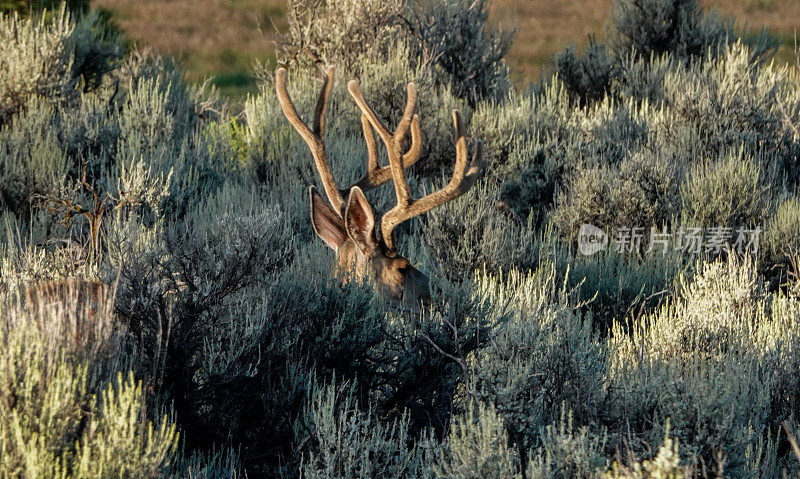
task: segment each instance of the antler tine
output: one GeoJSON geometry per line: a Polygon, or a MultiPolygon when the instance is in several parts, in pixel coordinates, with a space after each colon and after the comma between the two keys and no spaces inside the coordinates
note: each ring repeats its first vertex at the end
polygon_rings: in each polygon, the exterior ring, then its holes
{"type": "Polygon", "coordinates": [[[416,85],[411,81],[407,86],[407,96],[406,107],[396,130],[395,134],[396,140],[401,141],[407,133],[413,119],[418,95],[416,85]]]}
{"type": "Polygon", "coordinates": [[[359,84],[356,80],[351,80],[348,84],[348,89],[361,110],[363,115],[365,115],[387,145],[393,141],[399,143],[403,140],[413,120],[417,97],[417,91],[414,82],[407,84],[407,100],[403,115],[395,132],[391,132],[364,99],[359,84]]]}
{"type": "Polygon", "coordinates": [[[418,115],[415,114],[411,122],[411,138],[412,142],[410,147],[403,158],[403,167],[406,168],[416,162],[420,158],[422,150],[421,131],[419,119],[418,115]]]}
{"type": "Polygon", "coordinates": [[[357,104],[362,111],[362,115],[366,116],[369,121],[386,143],[392,136],[388,129],[382,121],[372,109],[365,101],[361,92],[359,84],[356,80],[351,80],[348,84],[348,89],[357,104]]]}
{"type": "Polygon", "coordinates": [[[325,77],[323,82],[323,86],[319,96],[315,110],[314,123],[314,133],[320,138],[324,137],[324,132],[327,109],[327,105],[332,87],[334,70],[333,67],[328,66],[324,68],[325,77]]]}
{"type": "Polygon", "coordinates": [[[418,159],[421,152],[418,118],[414,113],[417,99],[417,90],[413,81],[407,85],[407,100],[403,115],[394,133],[390,131],[364,99],[358,81],[352,80],[348,83],[348,89],[364,115],[378,132],[386,146],[389,159],[389,172],[393,180],[396,195],[400,204],[406,204],[410,199],[410,190],[404,176],[403,169],[418,159]],[[407,164],[401,152],[402,142],[410,127],[412,128],[412,146],[406,156],[413,161],[407,164]]]}
{"type": "Polygon", "coordinates": [[[378,152],[371,124],[366,116],[362,114],[361,117],[361,122],[365,140],[367,144],[368,155],[367,164],[367,171],[365,178],[371,176],[374,171],[378,170],[379,166],[378,161],[378,152]]]}
{"type": "MultiPolygon", "coordinates": [[[[364,191],[374,188],[392,179],[392,173],[391,166],[378,166],[378,155],[372,128],[371,124],[366,116],[362,115],[362,125],[368,152],[367,167],[367,173],[357,182],[352,186],[358,186],[364,191]]],[[[410,125],[411,131],[411,145],[409,149],[403,156],[403,168],[405,169],[414,164],[419,160],[422,151],[421,130],[418,116],[414,115],[410,125]]]]}
{"type": "Polygon", "coordinates": [[[343,197],[334,180],[327,157],[323,138],[327,105],[331,90],[334,70],[331,66],[324,69],[325,77],[315,110],[314,125],[313,132],[299,116],[286,86],[287,71],[283,68],[279,68],[276,72],[276,92],[283,111],[288,120],[305,141],[311,151],[317,170],[320,175],[328,199],[334,209],[341,215],[344,205],[343,197]]]}
{"type": "MultiPolygon", "coordinates": [[[[453,176],[445,187],[418,200],[413,200],[406,196],[397,195],[398,204],[386,213],[381,220],[381,231],[384,242],[389,249],[394,249],[393,231],[397,225],[409,219],[427,212],[435,207],[448,202],[462,195],[477,182],[481,175],[482,161],[482,145],[479,141],[472,161],[467,171],[467,161],[468,153],[461,115],[458,111],[454,110],[453,117],[456,134],[456,160],[453,176]]],[[[403,184],[408,187],[399,165],[392,165],[395,184],[398,180],[398,170],[403,184]]]]}

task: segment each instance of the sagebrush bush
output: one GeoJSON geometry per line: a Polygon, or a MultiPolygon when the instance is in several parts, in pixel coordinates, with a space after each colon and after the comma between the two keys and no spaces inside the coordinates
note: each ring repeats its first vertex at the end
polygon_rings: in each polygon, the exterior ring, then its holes
{"type": "Polygon", "coordinates": [[[679,445],[680,444],[667,434],[656,454],[652,459],[640,461],[633,460],[631,464],[621,464],[615,461],[609,470],[605,471],[601,476],[606,479],[663,478],[671,478],[690,477],[698,472],[696,467],[681,466],[681,453],[679,445]]]}
{"type": "Polygon", "coordinates": [[[36,15],[23,19],[18,13],[0,14],[0,68],[4,73],[0,83],[0,125],[6,123],[12,115],[34,98],[40,98],[56,104],[73,102],[80,97],[81,91],[88,91],[99,87],[105,74],[109,72],[121,55],[121,44],[118,39],[106,36],[98,25],[99,17],[95,11],[73,22],[65,5],[48,15],[36,15]]]}
{"type": "Polygon", "coordinates": [[[3,166],[0,187],[3,209],[21,220],[35,220],[39,225],[31,240],[37,242],[46,240],[39,233],[68,236],[76,233],[94,244],[98,242],[104,218],[123,208],[149,211],[152,219],[168,212],[183,213],[187,205],[219,186],[220,160],[231,148],[229,143],[213,152],[209,147],[215,139],[202,133],[205,104],[200,93],[182,82],[176,68],[146,54],[135,54],[121,59],[118,39],[102,36],[96,24],[96,11],[74,20],[64,7],[49,15],[24,19],[12,15],[2,19],[6,32],[19,31],[3,47],[19,49],[16,53],[10,50],[0,55],[0,61],[11,61],[15,73],[5,79],[34,89],[21,95],[10,82],[4,95],[17,105],[7,111],[9,116],[0,128],[0,162],[3,166]],[[74,70],[74,62],[97,62],[100,48],[106,48],[104,63],[95,65],[91,71],[74,70]],[[38,78],[58,85],[30,86],[29,78],[38,78]]]}
{"type": "Polygon", "coordinates": [[[602,377],[606,362],[602,350],[596,341],[590,323],[572,310],[575,300],[570,293],[559,288],[553,266],[545,266],[530,276],[512,275],[504,283],[488,275],[480,280],[480,290],[491,299],[494,304],[503,305],[512,312],[512,319],[497,325],[490,344],[477,353],[471,365],[472,387],[483,400],[492,403],[505,422],[511,440],[527,448],[538,447],[540,429],[556,421],[563,407],[572,409],[581,424],[593,421],[605,394],[602,377]]]}
{"type": "Polygon", "coordinates": [[[24,215],[28,212],[31,200],[37,195],[43,195],[58,188],[60,182],[68,172],[71,166],[67,156],[61,147],[58,136],[53,127],[55,113],[52,107],[34,100],[25,112],[14,119],[14,124],[10,127],[3,127],[0,131],[0,146],[2,167],[2,206],[5,211],[13,214],[24,215]]]}
{"type": "Polygon", "coordinates": [[[586,303],[583,309],[592,312],[594,324],[602,329],[626,318],[632,315],[637,315],[656,307],[664,300],[663,295],[671,290],[671,286],[676,277],[683,272],[690,274],[692,257],[684,257],[681,252],[668,252],[664,254],[658,249],[642,255],[618,253],[612,239],[610,251],[600,253],[588,258],[577,252],[559,249],[553,253],[554,260],[560,269],[565,271],[564,275],[570,288],[577,288],[578,298],[586,303]]]}
{"type": "Polygon", "coordinates": [[[346,72],[352,74],[357,73],[364,57],[384,56],[392,48],[393,38],[398,36],[400,29],[400,15],[404,8],[404,2],[400,0],[351,0],[339,1],[317,0],[290,0],[289,27],[282,41],[283,56],[288,63],[297,63],[305,61],[304,55],[309,55],[314,62],[322,62],[342,68],[346,72]]]}
{"type": "Polygon", "coordinates": [[[465,414],[454,418],[450,430],[448,448],[441,459],[436,471],[437,477],[457,479],[482,478],[495,478],[508,479],[522,477],[519,473],[519,457],[509,444],[502,417],[492,407],[478,403],[469,405],[465,414]]]}
{"type": "Polygon", "coordinates": [[[510,48],[513,40],[513,32],[499,30],[489,26],[489,2],[485,0],[447,0],[417,1],[408,1],[405,14],[411,34],[419,38],[422,58],[434,66],[433,74],[438,84],[450,85],[454,93],[460,98],[466,99],[472,104],[485,99],[502,100],[511,89],[509,71],[503,60],[510,48]]]}
{"type": "Polygon", "coordinates": [[[574,47],[570,47],[557,54],[554,59],[555,63],[555,68],[560,80],[564,82],[566,88],[576,102],[582,105],[586,105],[602,99],[605,95],[612,91],[612,83],[616,76],[617,61],[610,53],[607,46],[591,40],[582,57],[577,53],[574,47]]]}
{"type": "MultiPolygon", "coordinates": [[[[685,0],[621,0],[607,42],[594,41],[585,55],[567,51],[556,60],[557,74],[524,92],[511,89],[503,59],[510,37],[487,24],[487,1],[442,0],[296,3],[285,47],[293,97],[302,118],[311,119],[322,77],[302,50],[337,67],[325,137],[334,175],[343,188],[365,173],[366,151],[358,110],[343,85],[354,77],[380,118],[392,126],[399,120],[407,81],[417,82],[424,149],[420,163],[405,171],[415,198],[438,188],[451,176],[455,156],[451,110],[462,110],[470,152],[481,139],[485,146],[485,176],[472,191],[396,229],[400,252],[430,278],[432,302],[418,314],[389,307],[371,287],[334,277],[335,257],[309,224],[308,187],[319,180],[306,145],[283,116],[268,74],[236,118],[213,92],[186,85],[177,66],[148,52],[118,52],[116,40],[95,28],[93,12],[79,19],[63,10],[35,17],[2,16],[2,32],[19,31],[0,47],[0,60],[14,67],[2,95],[0,135],[0,315],[0,475],[198,477],[678,477],[716,473],[725,477],[775,477],[800,471],[783,429],[792,430],[800,412],[797,200],[800,108],[797,73],[764,61],[764,43],[741,41],[729,25],[685,0]],[[669,249],[618,251],[617,226],[676,231],[688,226],[762,228],[761,247],[751,255],[696,256],[669,249]],[[611,237],[605,251],[588,256],[576,248],[578,227],[589,221],[611,237]],[[44,304],[40,291],[73,288],[44,304]],[[100,300],[85,302],[86,288],[104,292],[100,300]]],[[[388,183],[367,193],[378,218],[396,203],[388,183]]]]}
{"type": "Polygon", "coordinates": [[[669,221],[677,214],[679,205],[678,184],[678,166],[647,150],[633,152],[617,166],[610,166],[579,170],[557,206],[553,216],[555,224],[565,236],[572,236],[576,233],[581,224],[588,223],[603,228],[611,228],[662,225],[669,221]]]}
{"type": "Polygon", "coordinates": [[[178,435],[172,419],[164,413],[148,412],[143,384],[128,373],[122,374],[132,363],[120,348],[125,331],[113,313],[113,298],[111,294],[97,299],[98,303],[94,308],[84,307],[78,299],[78,288],[67,287],[56,297],[29,295],[23,303],[19,296],[3,295],[2,304],[4,326],[0,332],[3,353],[0,357],[0,411],[2,415],[0,422],[0,469],[3,475],[49,477],[157,476],[168,466],[177,448],[178,435]]]}
{"type": "Polygon", "coordinates": [[[625,54],[632,51],[637,55],[646,59],[654,55],[669,52],[681,57],[692,56],[698,57],[706,54],[709,48],[717,47],[724,44],[732,33],[731,28],[716,16],[704,15],[697,0],[615,0],[611,21],[618,37],[614,46],[618,52],[625,54]]]}
{"type": "Polygon", "coordinates": [[[764,261],[767,265],[779,265],[788,266],[800,250],[800,200],[796,197],[790,197],[781,201],[774,213],[764,228],[762,248],[764,261]]]}
{"type": "Polygon", "coordinates": [[[685,182],[681,186],[681,198],[684,223],[690,225],[701,225],[705,227],[726,227],[735,228],[761,226],[765,211],[772,207],[772,201],[769,181],[763,179],[768,173],[751,159],[740,154],[732,153],[718,160],[698,165],[687,175],[685,182]]]}
{"type": "Polygon", "coordinates": [[[344,288],[326,277],[332,258],[324,262],[319,254],[299,251],[295,261],[286,228],[256,199],[248,201],[229,192],[209,201],[209,205],[195,213],[195,219],[218,218],[206,224],[179,225],[154,238],[133,236],[137,226],[112,230],[121,236],[123,247],[114,256],[114,268],[120,268],[117,307],[127,316],[146,363],[156,363],[156,380],[173,398],[180,425],[187,433],[187,443],[207,449],[233,432],[235,436],[252,438],[241,448],[241,460],[250,470],[265,474],[298,466],[299,455],[290,447],[308,395],[311,370],[322,380],[340,379],[356,381],[355,399],[364,404],[371,403],[382,418],[397,417],[415,435],[428,426],[443,427],[462,369],[446,355],[464,357],[480,344],[479,306],[464,300],[434,310],[421,328],[407,318],[386,322],[384,307],[377,307],[368,289],[352,284],[344,288]],[[241,216],[248,208],[255,217],[241,216]],[[449,328],[458,328],[455,338],[449,328]],[[169,338],[161,333],[168,328],[169,338]]]}
{"type": "MultiPolygon", "coordinates": [[[[522,155],[514,161],[510,157],[519,150],[526,148],[528,142],[532,142],[537,146],[541,145],[549,157],[552,150],[560,151],[562,147],[560,143],[577,132],[577,128],[572,120],[574,111],[568,100],[568,94],[561,81],[555,81],[540,93],[515,93],[502,104],[482,103],[477,106],[472,121],[473,128],[480,131],[486,146],[485,159],[490,166],[489,172],[502,167],[505,174],[509,169],[517,174],[527,157],[522,155]],[[511,163],[506,169],[506,163],[511,163]]],[[[532,148],[528,147],[526,152],[531,153],[532,148]]]]}
{"type": "Polygon", "coordinates": [[[293,0],[290,4],[289,27],[281,42],[283,61],[288,64],[308,65],[307,55],[315,63],[322,63],[338,67],[348,74],[363,77],[363,63],[390,61],[398,56],[416,68],[423,70],[435,85],[451,88],[457,96],[474,104],[481,99],[502,99],[511,88],[508,70],[503,60],[511,45],[513,34],[493,28],[488,23],[488,1],[447,0],[421,1],[414,0],[364,1],[293,0]],[[400,45],[409,45],[410,51],[406,54],[397,50],[400,45]]]}
{"type": "Polygon", "coordinates": [[[563,411],[559,421],[546,427],[542,432],[541,446],[534,457],[530,458],[527,468],[528,477],[556,478],[579,477],[588,477],[595,476],[607,466],[608,462],[604,452],[606,445],[607,438],[605,434],[593,434],[588,427],[584,426],[576,430],[570,413],[563,411]]]}
{"type": "Polygon", "coordinates": [[[631,97],[652,100],[660,98],[657,92],[663,87],[664,64],[668,64],[670,69],[712,62],[725,53],[726,46],[741,42],[749,47],[747,62],[756,64],[779,46],[779,41],[764,30],[754,33],[736,31],[733,20],[724,18],[714,11],[705,12],[696,0],[615,0],[609,25],[603,43],[592,39],[581,55],[571,46],[555,56],[555,68],[573,98],[584,105],[603,99],[607,95],[613,98],[631,97]]]}
{"type": "Polygon", "coordinates": [[[362,410],[352,396],[352,392],[346,384],[331,386],[313,388],[307,409],[310,423],[301,442],[316,443],[314,451],[309,453],[301,466],[301,476],[309,478],[366,478],[381,477],[404,478],[422,478],[435,477],[432,470],[437,444],[431,440],[415,440],[409,434],[409,426],[407,417],[400,417],[383,426],[371,409],[362,410]]]}
{"type": "Polygon", "coordinates": [[[796,302],[783,296],[764,297],[754,279],[755,271],[752,264],[730,261],[702,266],[696,278],[680,287],[679,298],[642,322],[639,331],[624,339],[620,335],[609,344],[614,382],[621,381],[619,393],[629,398],[626,403],[636,407],[624,409],[628,419],[656,410],[660,422],[670,418],[670,430],[692,455],[705,458],[706,463],[722,450],[726,457],[724,467],[727,475],[742,475],[756,465],[773,460],[760,454],[775,454],[762,446],[776,434],[779,423],[795,406],[786,405],[769,396],[778,390],[795,390],[782,371],[794,361],[788,357],[777,360],[774,341],[785,341],[785,351],[794,349],[794,333],[786,328],[786,320],[797,315],[796,302]],[[655,378],[676,377],[681,374],[683,383],[678,389],[668,386],[651,396],[655,378]],[[725,420],[711,412],[721,407],[727,411],[725,420]]]}
{"type": "Polygon", "coordinates": [[[535,245],[536,237],[529,223],[514,220],[509,212],[502,212],[497,193],[487,183],[475,187],[465,195],[430,212],[427,216],[423,230],[424,237],[431,255],[438,264],[437,273],[454,280],[461,280],[476,270],[485,269],[491,272],[507,271],[514,268],[528,268],[533,266],[537,260],[535,245]]]}
{"type": "MultiPolygon", "coordinates": [[[[716,157],[730,150],[741,149],[766,158],[776,166],[784,168],[797,161],[797,143],[790,125],[798,118],[798,87],[787,68],[773,65],[759,67],[751,61],[754,49],[741,42],[736,42],[722,50],[718,59],[687,69],[673,67],[664,77],[664,101],[673,113],[670,129],[681,133],[676,139],[683,138],[683,142],[676,144],[698,155],[716,157]]],[[[791,179],[795,173],[788,172],[791,179]]]]}
{"type": "Polygon", "coordinates": [[[561,173],[552,158],[546,157],[543,150],[532,145],[521,145],[514,153],[509,163],[520,161],[516,158],[532,156],[531,160],[523,160],[527,166],[502,184],[499,197],[503,204],[514,212],[519,219],[529,218],[535,224],[541,223],[549,212],[550,206],[553,202],[560,179],[561,173]]]}

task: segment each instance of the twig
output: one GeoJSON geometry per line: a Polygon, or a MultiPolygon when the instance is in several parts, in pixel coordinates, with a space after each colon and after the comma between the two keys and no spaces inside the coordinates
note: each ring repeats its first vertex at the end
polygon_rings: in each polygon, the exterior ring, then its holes
{"type": "Polygon", "coordinates": [[[461,367],[466,377],[468,373],[468,368],[464,360],[446,352],[429,337],[426,333],[421,330],[421,324],[417,324],[420,328],[419,334],[438,352],[442,355],[455,362],[461,367]]]}
{"type": "Polygon", "coordinates": [[[783,421],[781,424],[787,436],[789,442],[796,457],[800,460],[800,447],[797,443],[794,436],[790,430],[786,421],[783,421]]]}
{"type": "Polygon", "coordinates": [[[800,132],[797,127],[792,121],[788,114],[783,105],[780,101],[776,101],[778,107],[784,118],[784,120],[788,127],[793,131],[794,135],[794,139],[797,140],[800,136],[800,132]]]}

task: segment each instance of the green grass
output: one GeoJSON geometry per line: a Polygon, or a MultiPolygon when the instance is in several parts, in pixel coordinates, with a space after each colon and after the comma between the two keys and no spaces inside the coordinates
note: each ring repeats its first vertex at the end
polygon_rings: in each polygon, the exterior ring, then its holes
{"type": "Polygon", "coordinates": [[[241,71],[220,73],[214,76],[210,82],[217,87],[222,95],[235,101],[243,100],[249,94],[257,92],[257,86],[255,77],[249,71],[243,70],[239,70],[241,71]]]}

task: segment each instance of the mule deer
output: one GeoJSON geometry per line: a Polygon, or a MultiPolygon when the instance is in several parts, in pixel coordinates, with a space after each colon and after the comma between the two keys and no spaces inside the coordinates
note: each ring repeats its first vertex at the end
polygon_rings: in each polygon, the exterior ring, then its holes
{"type": "Polygon", "coordinates": [[[111,324],[109,320],[113,311],[113,289],[100,281],[93,281],[71,278],[71,279],[36,282],[24,286],[22,307],[25,312],[36,321],[46,322],[48,330],[52,331],[63,339],[70,339],[74,345],[86,345],[88,341],[108,336],[111,324]]]}
{"type": "Polygon", "coordinates": [[[108,286],[100,281],[94,281],[73,279],[36,282],[27,286],[24,291],[24,299],[29,308],[35,308],[57,302],[68,300],[77,301],[81,308],[86,307],[92,315],[99,308],[103,307],[110,297],[108,286]]]}
{"type": "Polygon", "coordinates": [[[327,204],[313,185],[309,188],[311,220],[316,233],[337,255],[337,276],[347,280],[368,281],[395,306],[414,310],[430,300],[429,279],[397,252],[393,231],[401,223],[459,197],[478,181],[482,164],[481,146],[479,142],[470,165],[461,114],[456,110],[452,111],[456,137],[456,156],[453,176],[445,187],[419,199],[412,199],[404,170],[418,161],[422,152],[422,144],[419,117],[414,114],[417,98],[416,86],[412,82],[407,85],[407,100],[403,114],[395,131],[391,132],[364,99],[357,81],[353,80],[348,83],[348,90],[361,111],[361,122],[367,150],[367,168],[364,176],[348,188],[340,189],[334,180],[327,155],[324,139],[326,112],[333,81],[333,69],[329,67],[324,70],[324,80],[316,105],[312,129],[299,116],[286,87],[286,69],[277,69],[275,80],[277,95],[283,111],[288,120],[306,142],[310,150],[328,200],[327,204]],[[377,229],[373,211],[366,198],[364,192],[389,181],[393,181],[397,204],[383,215],[377,229]],[[389,166],[380,166],[374,132],[378,133],[386,147],[389,166]],[[403,142],[410,129],[411,135],[410,148],[403,154],[403,142]]]}

